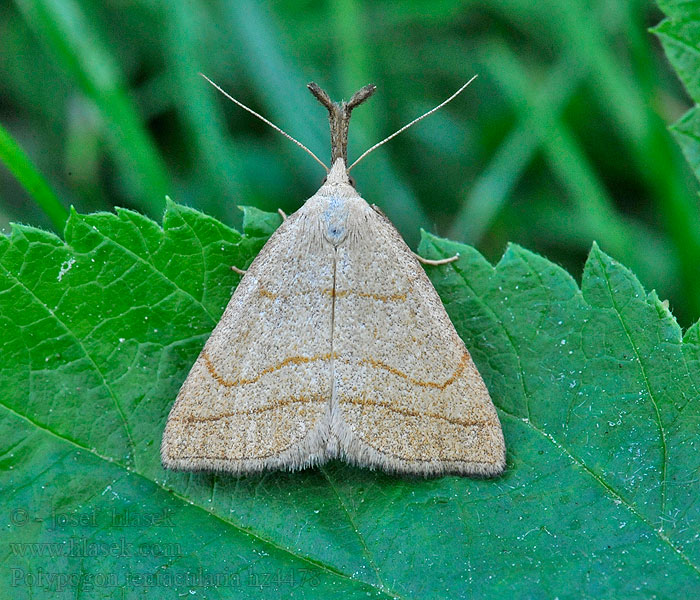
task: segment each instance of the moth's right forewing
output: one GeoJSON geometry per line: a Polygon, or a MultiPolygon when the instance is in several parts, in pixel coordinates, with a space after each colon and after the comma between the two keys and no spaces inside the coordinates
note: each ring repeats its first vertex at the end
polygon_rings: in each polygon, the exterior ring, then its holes
{"type": "Polygon", "coordinates": [[[337,409],[334,414],[334,431],[339,435],[344,456],[355,464],[401,473],[424,475],[451,473],[485,476],[499,474],[505,466],[505,447],[499,419],[486,387],[467,349],[455,330],[438,295],[413,254],[388,219],[358,200],[360,209],[364,211],[364,229],[355,231],[338,251],[336,270],[336,297],[334,327],[335,372],[337,409]]]}

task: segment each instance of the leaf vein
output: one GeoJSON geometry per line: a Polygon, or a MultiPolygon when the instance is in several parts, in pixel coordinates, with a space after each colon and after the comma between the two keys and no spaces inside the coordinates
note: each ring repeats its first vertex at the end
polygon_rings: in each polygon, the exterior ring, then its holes
{"type": "Polygon", "coordinates": [[[135,446],[127,420],[116,395],[107,381],[106,377],[90,354],[80,338],[62,321],[48,305],[44,302],[25,284],[2,265],[0,267],[6,273],[8,277],[15,279],[20,285],[40,306],[44,308],[75,342],[101,379],[102,383],[108,392],[123,423],[129,446],[129,454],[134,462],[136,458],[135,446]]]}
{"type": "MultiPolygon", "coordinates": [[[[646,369],[642,361],[639,349],[633,340],[630,332],[623,318],[616,302],[608,275],[606,267],[600,258],[600,255],[596,255],[603,275],[613,308],[630,345],[633,350],[643,378],[645,386],[654,409],[656,422],[659,430],[662,453],[661,502],[660,514],[664,516],[666,507],[667,481],[667,472],[668,452],[664,429],[659,408],[647,375],[646,369]]],[[[661,528],[663,528],[663,520],[661,520],[661,528]]]]}
{"type": "Polygon", "coordinates": [[[130,249],[98,229],[96,232],[106,240],[108,240],[132,258],[145,266],[154,273],[158,275],[164,281],[169,284],[177,290],[193,300],[204,312],[210,319],[213,324],[217,324],[218,320],[209,311],[199,299],[189,292],[180,286],[155,266],[155,264],[146,260],[130,249]]]}
{"type": "Polygon", "coordinates": [[[27,416],[17,412],[0,401],[0,406],[13,415],[29,423],[41,431],[111,464],[115,465],[134,475],[139,477],[167,493],[172,495],[184,503],[206,513],[235,530],[294,558],[307,563],[334,576],[367,586],[380,593],[389,600],[394,598],[383,589],[371,584],[357,579],[325,563],[294,552],[290,549],[280,545],[272,540],[245,527],[228,520],[217,513],[192,501],[181,493],[154,480],[132,467],[113,458],[101,454],[96,451],[58,433],[34,421],[27,416]]]}
{"type": "Polygon", "coordinates": [[[618,502],[653,531],[655,535],[667,545],[689,566],[700,575],[700,567],[691,561],[689,557],[684,554],[681,548],[677,547],[664,532],[662,528],[657,528],[640,512],[616,490],[599,475],[590,468],[552,435],[540,429],[527,419],[519,417],[501,408],[500,410],[509,417],[523,423],[549,441],[562,452],[575,464],[584,471],[603,487],[614,500],[618,502]]]}

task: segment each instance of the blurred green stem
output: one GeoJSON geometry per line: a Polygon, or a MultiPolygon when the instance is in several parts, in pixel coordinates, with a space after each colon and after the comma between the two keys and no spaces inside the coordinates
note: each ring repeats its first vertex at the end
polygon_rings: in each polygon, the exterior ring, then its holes
{"type": "Polygon", "coordinates": [[[697,197],[688,189],[684,166],[663,122],[648,99],[649,91],[638,86],[624,65],[625,58],[615,53],[608,41],[609,37],[600,24],[600,19],[591,14],[591,6],[582,0],[544,0],[534,3],[529,0],[500,0],[492,5],[501,11],[505,18],[518,21],[520,26],[530,29],[540,37],[546,32],[559,47],[559,53],[576,52],[579,61],[587,63],[589,76],[592,80],[592,90],[621,131],[620,136],[626,143],[640,175],[648,185],[675,248],[687,301],[694,314],[700,314],[700,278],[696,275],[700,262],[700,213],[697,197]]]}
{"type": "Polygon", "coordinates": [[[687,188],[683,162],[679,160],[680,153],[669,136],[664,123],[617,59],[608,45],[604,43],[605,36],[597,19],[588,19],[588,26],[581,27],[582,18],[586,22],[587,11],[581,0],[565,3],[568,9],[561,23],[561,34],[567,36],[566,43],[574,42],[580,45],[583,52],[595,59],[595,67],[591,72],[600,82],[593,88],[600,94],[600,102],[610,106],[629,137],[631,154],[638,164],[640,173],[648,182],[665,226],[674,243],[688,303],[695,314],[700,314],[700,278],[697,273],[700,262],[700,209],[696,195],[687,188]]]}
{"type": "MultiPolygon", "coordinates": [[[[578,145],[574,136],[564,122],[555,117],[557,105],[550,109],[549,97],[537,96],[535,87],[530,84],[525,68],[515,54],[502,45],[491,47],[487,64],[493,77],[497,80],[516,108],[522,121],[526,120],[537,111],[537,119],[533,121],[534,131],[553,171],[568,190],[571,198],[575,204],[579,226],[591,232],[598,241],[613,254],[629,264],[644,280],[659,281],[664,274],[652,272],[653,263],[648,260],[645,243],[638,236],[639,228],[630,226],[618,211],[585,154],[578,145]]],[[[577,80],[576,65],[569,63],[565,57],[562,62],[565,68],[559,68],[554,71],[577,80]]]]}
{"type": "Polygon", "coordinates": [[[252,195],[247,178],[235,160],[236,150],[231,139],[226,133],[227,125],[222,113],[222,107],[234,106],[197,74],[206,63],[200,55],[200,49],[204,47],[200,19],[206,12],[205,7],[194,1],[184,2],[162,2],[162,12],[165,25],[163,55],[168,59],[168,68],[176,85],[172,93],[176,108],[188,130],[197,166],[201,166],[206,192],[198,201],[205,211],[218,218],[231,218],[236,204],[247,203],[252,195]]]}
{"type": "MultiPolygon", "coordinates": [[[[448,235],[456,240],[461,240],[475,245],[479,243],[504,205],[517,182],[533,158],[540,144],[536,131],[539,123],[548,112],[555,119],[563,109],[579,82],[579,75],[571,66],[568,60],[563,60],[551,70],[546,81],[542,84],[536,97],[531,99],[529,110],[498,148],[494,157],[471,187],[466,199],[453,223],[448,235]]],[[[483,53],[485,63],[490,63],[489,50],[483,53]]]]}
{"type": "Polygon", "coordinates": [[[20,146],[4,128],[0,125],[0,159],[14,175],[27,192],[30,198],[36,202],[47,216],[58,232],[62,232],[69,213],[63,206],[44,178],[34,166],[20,146]]]}

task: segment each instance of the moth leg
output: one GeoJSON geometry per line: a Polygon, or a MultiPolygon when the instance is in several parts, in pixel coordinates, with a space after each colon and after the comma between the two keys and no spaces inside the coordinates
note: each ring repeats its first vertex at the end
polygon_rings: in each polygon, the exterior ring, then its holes
{"type": "Polygon", "coordinates": [[[436,266],[441,265],[447,264],[455,261],[459,259],[460,255],[458,253],[453,256],[448,258],[435,260],[423,258],[417,253],[413,252],[414,256],[423,264],[436,266]]]}
{"type": "Polygon", "coordinates": [[[288,220],[286,219],[288,218],[286,213],[280,208],[278,208],[278,212],[284,221],[288,220]]]}

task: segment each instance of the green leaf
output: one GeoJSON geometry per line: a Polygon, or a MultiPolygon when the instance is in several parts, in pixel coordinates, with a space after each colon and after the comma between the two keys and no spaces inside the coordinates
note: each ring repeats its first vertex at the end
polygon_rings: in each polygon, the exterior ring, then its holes
{"type": "Polygon", "coordinates": [[[700,179],[700,117],[698,113],[698,103],[700,103],[700,10],[697,3],[684,0],[658,0],[658,4],[668,17],[653,29],[662,42],[666,55],[693,101],[696,105],[676,122],[671,128],[696,176],[700,179]]]}
{"type": "Polygon", "coordinates": [[[278,228],[282,220],[280,213],[268,213],[252,206],[240,206],[241,211],[244,213],[242,226],[245,235],[247,236],[268,238],[278,228]]]}
{"type": "Polygon", "coordinates": [[[181,383],[224,308],[239,277],[229,267],[248,265],[280,218],[247,208],[244,236],[199,212],[168,202],[162,226],[132,211],[69,216],[65,242],[44,231],[16,225],[0,244],[0,502],[6,518],[0,557],[5,585],[14,598],[279,597],[324,598],[616,598],[683,597],[700,585],[698,408],[700,379],[700,327],[695,325],[683,336],[665,303],[644,291],[634,275],[594,246],[586,264],[581,287],[561,268],[517,246],[510,246],[495,268],[472,248],[423,233],[421,252],[432,259],[461,254],[457,263],[427,269],[457,329],[471,351],[498,408],[508,448],[508,468],[502,477],[485,481],[449,476],[434,480],[401,479],[335,462],[320,469],[237,478],[223,475],[166,472],[160,467],[159,444],[167,415],[181,383]]]}

